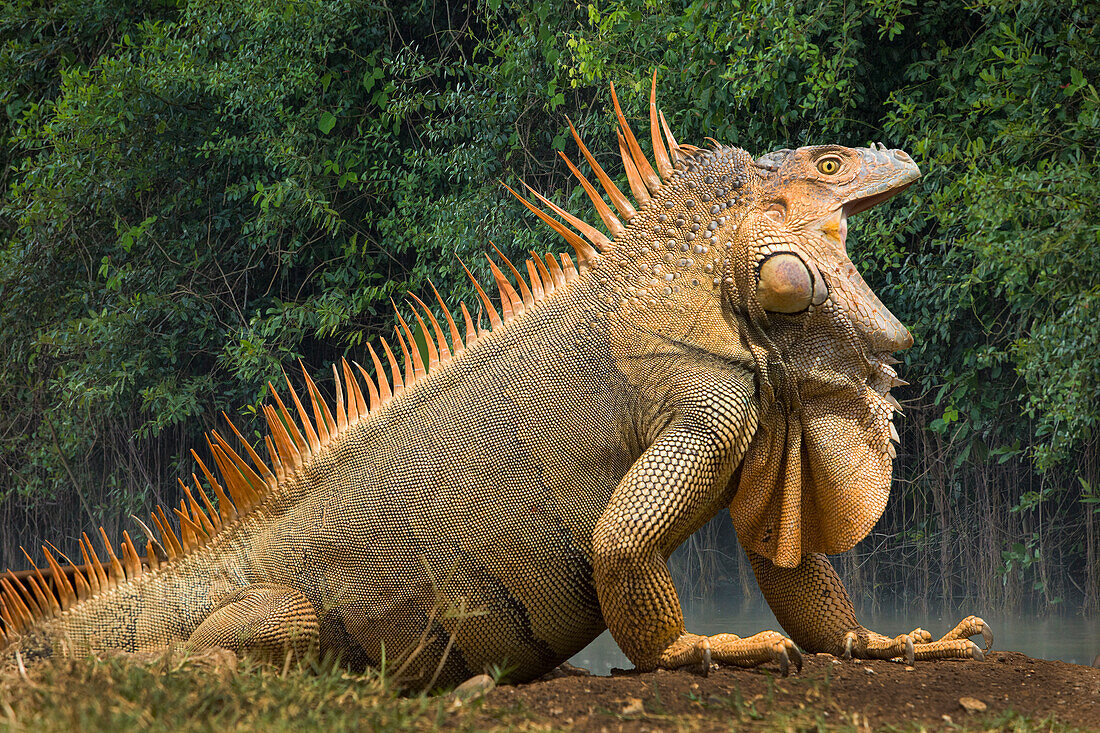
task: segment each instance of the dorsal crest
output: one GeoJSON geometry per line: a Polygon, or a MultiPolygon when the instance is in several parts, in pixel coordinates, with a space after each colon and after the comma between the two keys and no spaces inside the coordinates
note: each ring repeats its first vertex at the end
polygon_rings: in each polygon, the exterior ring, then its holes
{"type": "Polygon", "coordinates": [[[616,133],[620,155],[630,189],[639,208],[617,187],[586,146],[572,122],[568,122],[570,130],[582,154],[616,211],[611,208],[597,189],[564,152],[559,152],[570,171],[582,186],[594,205],[598,215],[611,234],[611,239],[591,225],[566,211],[528,186],[530,193],[548,208],[567,222],[569,226],[555,219],[509,187],[504,186],[529,209],[558,233],[572,246],[581,264],[589,267],[603,254],[608,254],[615,249],[614,238],[624,234],[630,221],[636,217],[639,209],[650,205],[677,173],[690,169],[693,159],[702,151],[695,146],[678,144],[674,138],[663,114],[657,110],[656,91],[657,74],[654,70],[651,83],[649,109],[650,135],[653,149],[654,165],[644,154],[622,111],[613,84],[611,90],[613,105],[618,125],[616,133]]]}

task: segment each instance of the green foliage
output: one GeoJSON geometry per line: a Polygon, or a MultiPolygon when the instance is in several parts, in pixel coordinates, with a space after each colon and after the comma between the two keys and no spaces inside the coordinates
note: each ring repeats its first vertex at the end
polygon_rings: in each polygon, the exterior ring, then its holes
{"type": "MultiPolygon", "coordinates": [[[[389,322],[389,300],[433,277],[445,292],[463,291],[454,252],[480,252],[489,233],[506,236],[521,220],[518,212],[500,209],[494,179],[508,170],[507,157],[538,142],[517,135],[517,119],[542,104],[517,67],[509,84],[494,82],[496,53],[474,35],[485,16],[426,16],[418,5],[393,11],[352,2],[241,2],[135,8],[126,3],[96,5],[102,18],[72,38],[48,36],[61,20],[84,19],[76,8],[58,8],[46,19],[30,4],[7,7],[3,21],[9,41],[3,59],[10,185],[0,210],[7,234],[0,255],[0,291],[3,295],[4,433],[0,493],[64,497],[75,489],[113,506],[125,500],[104,490],[117,485],[131,499],[172,476],[145,472],[135,484],[132,455],[161,454],[156,462],[176,462],[220,408],[253,404],[284,365],[303,355],[317,367],[389,322]],[[44,60],[60,46],[71,47],[60,63],[44,60]],[[122,34],[107,19],[128,18],[122,34]],[[448,21],[462,25],[435,35],[448,21]]],[[[518,38],[499,52],[522,57],[525,42],[518,38]]]]}
{"type": "Polygon", "coordinates": [[[0,9],[3,193],[0,203],[0,501],[18,501],[32,515],[48,502],[81,508],[60,523],[79,526],[105,510],[121,517],[152,496],[172,497],[173,476],[192,471],[186,452],[222,408],[251,413],[281,369],[301,356],[314,370],[392,326],[389,301],[433,282],[452,300],[469,294],[456,253],[478,272],[489,237],[511,255],[545,247],[550,238],[501,193],[495,179],[524,179],[582,214],[592,210],[553,152],[570,146],[563,117],[570,114],[596,151],[614,151],[606,83],[614,82],[629,116],[638,119],[652,69],[659,69],[661,103],[679,140],[697,143],[710,136],[757,152],[823,141],[860,145],[879,139],[913,153],[926,177],[903,197],[856,219],[850,247],[865,276],[918,339],[903,370],[912,383],[900,496],[891,511],[902,517],[936,497],[939,527],[896,524],[924,549],[934,542],[966,543],[950,518],[994,512],[1004,551],[1034,538],[1042,559],[1081,575],[1084,502],[1093,502],[1100,398],[1100,221],[1095,214],[1100,70],[1094,4],[883,0],[773,3],[760,0],[600,0],[565,7],[545,0],[467,4],[368,4],[347,0],[61,1],[45,9],[22,0],[0,9]],[[1007,477],[994,504],[978,506],[970,496],[991,475],[1007,477]],[[1059,555],[1038,520],[1045,508],[1070,539],[1059,555]],[[1037,478],[1044,488],[1034,506],[1018,500],[1037,478]]]}
{"type": "Polygon", "coordinates": [[[1100,306],[1100,220],[1095,216],[1097,137],[1100,127],[1100,101],[1090,81],[1100,77],[1100,65],[1095,54],[1094,19],[1085,6],[1003,5],[994,3],[981,7],[986,17],[979,33],[939,41],[935,56],[910,67],[906,73],[913,87],[897,92],[886,130],[910,138],[927,169],[926,181],[913,200],[916,229],[928,233],[924,252],[908,261],[921,281],[914,289],[922,302],[920,363],[944,381],[944,402],[978,408],[970,420],[973,431],[1001,431],[1006,422],[1034,447],[1042,466],[1065,460],[1093,435],[1100,416],[1100,366],[1093,356],[1100,345],[1100,324],[1088,314],[1100,306]],[[1017,417],[1021,407],[1035,422],[1025,426],[1017,417]],[[1013,371],[1022,378],[1022,389],[1007,378],[1013,371]]]}

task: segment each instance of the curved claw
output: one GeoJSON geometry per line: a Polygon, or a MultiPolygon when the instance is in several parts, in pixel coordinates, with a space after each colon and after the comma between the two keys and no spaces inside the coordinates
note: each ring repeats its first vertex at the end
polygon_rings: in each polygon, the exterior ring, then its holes
{"type": "Polygon", "coordinates": [[[971,655],[974,660],[979,661],[985,661],[985,655],[981,649],[975,644],[971,641],[971,655]]]}
{"type": "Polygon", "coordinates": [[[786,678],[789,674],[790,659],[785,645],[779,643],[779,657],[778,661],[780,666],[781,675],[786,678]]]}
{"type": "Polygon", "coordinates": [[[803,658],[798,648],[792,645],[790,653],[793,657],[794,662],[796,666],[796,671],[801,674],[803,667],[803,658]]]}
{"type": "Polygon", "coordinates": [[[915,647],[911,635],[906,637],[905,654],[906,660],[908,665],[912,666],[915,661],[915,647]]]}
{"type": "Polygon", "coordinates": [[[982,620],[982,634],[985,645],[985,651],[989,651],[993,648],[994,636],[992,631],[987,623],[982,620]]]}

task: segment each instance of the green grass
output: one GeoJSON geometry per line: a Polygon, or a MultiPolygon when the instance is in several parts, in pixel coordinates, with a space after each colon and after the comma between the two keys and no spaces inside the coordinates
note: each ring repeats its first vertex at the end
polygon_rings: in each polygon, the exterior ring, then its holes
{"type": "MultiPolygon", "coordinates": [[[[480,700],[455,709],[449,695],[398,696],[385,678],[376,672],[358,676],[319,662],[281,669],[236,660],[230,655],[215,653],[188,660],[173,657],[143,658],[117,657],[101,660],[54,660],[31,665],[24,675],[14,665],[0,671],[0,731],[101,731],[112,733],[147,730],[196,731],[342,731],[439,730],[458,731],[513,730],[536,731],[569,729],[563,719],[533,710],[522,701],[496,707],[480,700]]],[[[634,730],[710,730],[868,733],[881,730],[893,733],[917,733],[924,730],[1072,733],[1077,729],[1048,720],[1031,720],[1014,713],[978,716],[957,716],[953,723],[942,722],[932,727],[909,722],[871,728],[859,714],[843,711],[825,703],[827,688],[799,708],[759,705],[764,699],[745,700],[738,694],[688,699],[696,703],[690,711],[674,712],[664,697],[646,701],[644,715],[621,715],[621,705],[609,700],[589,722],[589,727],[634,730]]]]}
{"type": "Polygon", "coordinates": [[[448,697],[395,696],[379,674],[351,675],[330,666],[308,666],[285,671],[242,663],[239,669],[224,665],[174,661],[167,657],[145,665],[122,657],[103,660],[58,660],[32,666],[25,678],[14,670],[0,677],[0,730],[24,731],[97,731],[118,732],[140,730],[206,731],[251,730],[299,732],[305,730],[344,731],[450,728],[471,730],[456,716],[447,714],[448,697]]]}

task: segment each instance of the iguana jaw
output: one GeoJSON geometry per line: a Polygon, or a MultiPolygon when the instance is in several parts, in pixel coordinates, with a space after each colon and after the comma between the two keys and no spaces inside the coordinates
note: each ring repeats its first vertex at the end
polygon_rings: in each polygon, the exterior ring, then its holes
{"type": "Polygon", "coordinates": [[[816,227],[830,246],[819,252],[817,264],[825,276],[835,299],[850,316],[857,329],[864,334],[871,352],[885,356],[892,352],[905,349],[912,345],[912,336],[879,300],[859,275],[846,252],[847,219],[891,198],[907,188],[921,176],[919,169],[904,151],[868,148],[858,150],[863,162],[864,182],[837,202],[836,208],[817,222],[816,227]]]}
{"type": "Polygon", "coordinates": [[[891,198],[900,193],[912,185],[913,181],[910,181],[898,187],[894,188],[875,195],[867,196],[848,203],[842,208],[845,216],[855,215],[873,207],[891,198]]]}
{"type": "Polygon", "coordinates": [[[846,203],[833,213],[821,221],[821,231],[842,246],[846,246],[847,220],[850,216],[861,213],[897,195],[912,185],[913,181],[909,181],[901,186],[872,195],[860,198],[846,203]]]}

